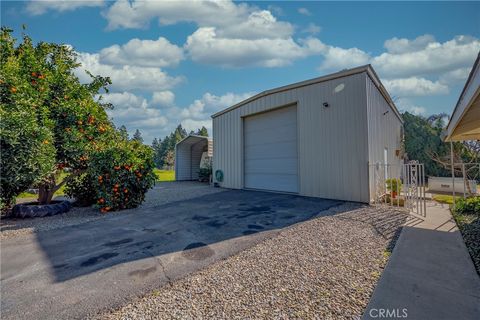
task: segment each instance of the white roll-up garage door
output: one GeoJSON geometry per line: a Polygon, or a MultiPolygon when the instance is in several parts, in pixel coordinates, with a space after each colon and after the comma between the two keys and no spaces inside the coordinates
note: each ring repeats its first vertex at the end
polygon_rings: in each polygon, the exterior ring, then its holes
{"type": "Polygon", "coordinates": [[[244,118],[244,172],[245,176],[244,181],[245,188],[261,189],[266,190],[289,192],[298,193],[297,125],[296,107],[287,107],[244,118]]]}

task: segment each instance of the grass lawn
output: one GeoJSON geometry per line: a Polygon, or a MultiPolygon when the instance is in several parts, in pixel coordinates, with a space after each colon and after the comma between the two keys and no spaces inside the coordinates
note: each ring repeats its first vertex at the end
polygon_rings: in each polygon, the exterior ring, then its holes
{"type": "MultiPolygon", "coordinates": [[[[438,194],[432,196],[433,200],[437,201],[438,202],[447,204],[452,205],[453,203],[453,196],[451,195],[442,195],[438,194]]],[[[455,196],[456,200],[457,200],[463,197],[455,196]]]]}
{"type": "Polygon", "coordinates": [[[157,181],[164,182],[171,181],[175,181],[175,171],[173,170],[166,170],[154,169],[154,171],[157,177],[157,181]]]}

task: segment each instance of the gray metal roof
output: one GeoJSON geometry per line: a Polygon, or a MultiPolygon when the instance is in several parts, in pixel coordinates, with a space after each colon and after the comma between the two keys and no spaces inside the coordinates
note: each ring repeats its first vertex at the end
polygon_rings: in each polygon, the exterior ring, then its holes
{"type": "Polygon", "coordinates": [[[192,145],[201,141],[206,140],[207,142],[213,140],[209,137],[202,136],[196,135],[189,135],[183,139],[176,144],[176,145],[181,144],[185,144],[192,145]]]}
{"type": "Polygon", "coordinates": [[[213,118],[217,117],[225,113],[235,109],[250,102],[268,95],[301,87],[315,84],[335,79],[345,77],[364,72],[368,74],[374,83],[386,100],[394,112],[403,124],[403,120],[393,101],[370,64],[361,66],[319,77],[272,89],[264,91],[225,109],[216,113],[211,116],[213,118]]]}

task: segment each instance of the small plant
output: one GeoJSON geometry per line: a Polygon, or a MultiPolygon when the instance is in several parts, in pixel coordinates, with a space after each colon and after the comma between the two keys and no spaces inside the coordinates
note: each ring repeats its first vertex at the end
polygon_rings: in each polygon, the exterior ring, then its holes
{"type": "Polygon", "coordinates": [[[391,192],[393,197],[397,197],[395,196],[400,193],[402,189],[402,184],[400,180],[391,178],[386,180],[387,189],[391,192]]]}
{"type": "Polygon", "coordinates": [[[467,199],[460,198],[456,201],[454,210],[456,213],[463,214],[480,214],[480,196],[474,196],[476,197],[465,198],[467,199]]]}
{"type": "Polygon", "coordinates": [[[204,160],[203,165],[199,170],[199,181],[202,182],[209,182],[212,174],[212,159],[208,157],[204,160]]]}
{"type": "Polygon", "coordinates": [[[212,169],[211,167],[209,168],[200,168],[199,173],[199,181],[204,182],[208,182],[210,179],[211,174],[212,176],[212,169]]]}

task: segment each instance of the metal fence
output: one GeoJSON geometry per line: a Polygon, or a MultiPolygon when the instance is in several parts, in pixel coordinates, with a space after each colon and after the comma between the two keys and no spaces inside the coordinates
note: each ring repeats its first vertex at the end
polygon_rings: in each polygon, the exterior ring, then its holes
{"type": "Polygon", "coordinates": [[[405,164],[389,164],[381,163],[371,164],[369,167],[371,183],[371,187],[372,203],[397,207],[406,209],[413,213],[423,216],[426,216],[426,201],[425,192],[426,186],[424,165],[415,160],[405,164]]]}

